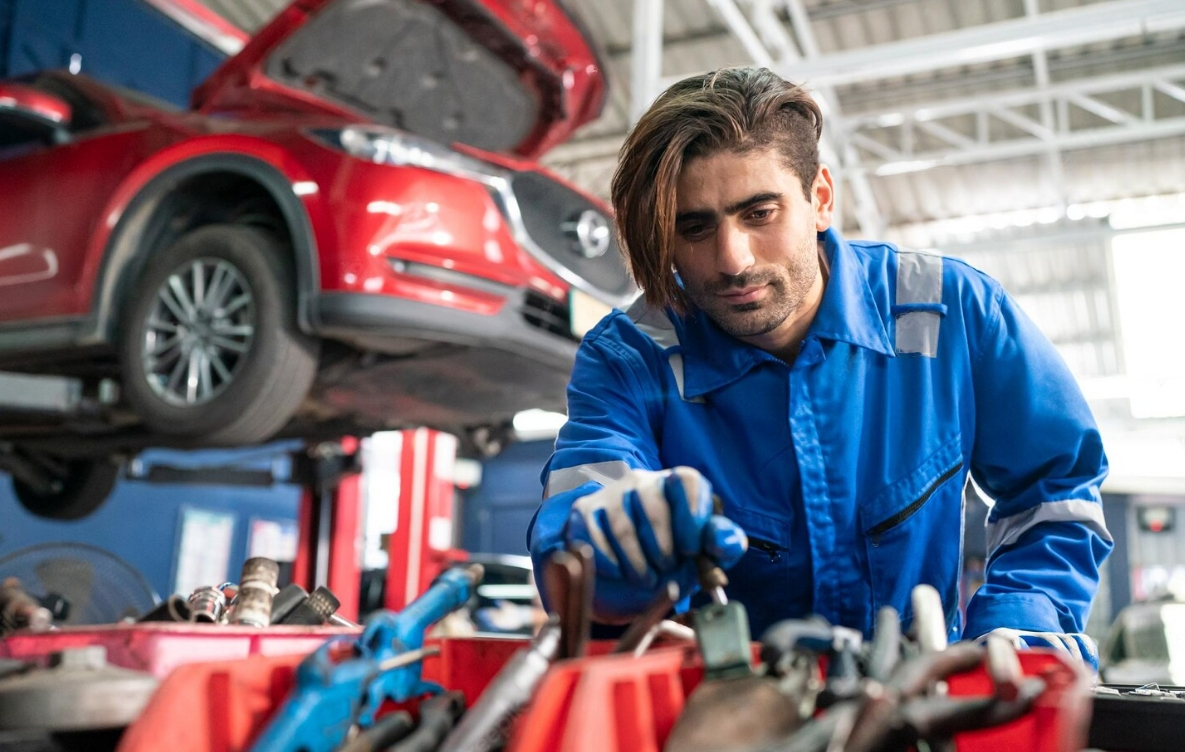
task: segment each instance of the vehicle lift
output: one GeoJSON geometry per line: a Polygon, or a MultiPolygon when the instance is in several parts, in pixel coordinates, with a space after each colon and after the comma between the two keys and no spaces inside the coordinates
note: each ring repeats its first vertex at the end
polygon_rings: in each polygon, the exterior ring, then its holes
{"type": "MultiPolygon", "coordinates": [[[[362,547],[361,442],[353,436],[338,440],[313,443],[293,454],[292,481],[303,487],[298,516],[298,551],[293,567],[293,582],[310,591],[321,584],[329,588],[342,601],[337,613],[351,620],[359,618],[362,547]]],[[[397,526],[388,539],[389,562],[384,607],[398,612],[419,595],[447,566],[468,556],[452,546],[454,519],[454,488],[452,474],[456,452],[456,439],[435,429],[404,429],[399,456],[381,459],[399,464],[401,480],[398,495],[390,501],[398,505],[397,526]]],[[[82,380],[73,377],[0,372],[0,410],[51,415],[78,415],[117,399],[113,383],[96,396],[85,395],[82,380]]],[[[194,471],[170,472],[170,468],[156,468],[145,479],[184,482],[194,471]]],[[[22,469],[0,459],[0,469],[20,474],[22,469]]]]}
{"type": "MultiPolygon", "coordinates": [[[[315,444],[294,458],[293,479],[304,487],[298,518],[298,549],[293,568],[293,582],[309,590],[324,584],[342,601],[337,612],[347,619],[357,619],[360,602],[363,509],[362,511],[360,441],[347,436],[340,441],[315,444]]],[[[396,528],[386,539],[389,559],[383,608],[397,612],[425,591],[450,564],[467,559],[467,553],[452,546],[454,519],[454,485],[451,471],[455,460],[456,440],[451,436],[430,428],[403,430],[399,456],[380,459],[399,463],[400,479],[398,495],[390,501],[398,508],[396,528]]]]}

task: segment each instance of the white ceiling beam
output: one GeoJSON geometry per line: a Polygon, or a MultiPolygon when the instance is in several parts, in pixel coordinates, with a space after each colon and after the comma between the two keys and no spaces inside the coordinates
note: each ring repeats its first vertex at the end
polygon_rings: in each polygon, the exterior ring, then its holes
{"type": "Polygon", "coordinates": [[[584,139],[562,143],[548,151],[545,156],[545,161],[550,164],[561,163],[569,163],[606,158],[616,158],[623,142],[623,134],[584,139]]]}
{"type": "Polygon", "coordinates": [[[989,111],[990,115],[1021,129],[1044,141],[1052,141],[1055,137],[1055,130],[1009,109],[997,108],[989,111]]]}
{"type": "Polygon", "coordinates": [[[918,121],[916,124],[918,129],[924,131],[937,138],[957,147],[966,148],[971,148],[977,145],[976,141],[952,130],[935,121],[918,121]]]}
{"type": "Polygon", "coordinates": [[[708,0],[708,4],[715,10],[733,34],[742,44],[753,63],[761,67],[774,68],[774,58],[734,0],[708,0]]]}
{"type": "MultiPolygon", "coordinates": [[[[752,21],[734,0],[708,0],[709,4],[745,49],[753,64],[776,70],[802,58],[771,6],[770,0],[747,0],[752,21]]],[[[861,232],[870,236],[879,234],[884,225],[856,149],[836,150],[830,133],[846,131],[834,92],[823,89],[816,98],[827,115],[826,120],[830,127],[819,144],[822,159],[836,170],[838,180],[850,174],[849,184],[852,188],[855,212],[861,232]],[[849,163],[853,168],[849,174],[847,169],[849,163]]],[[[799,40],[804,50],[815,51],[813,35],[805,42],[800,35],[799,40]]],[[[660,85],[668,86],[677,79],[663,80],[660,85]]]]}
{"type": "Polygon", "coordinates": [[[791,70],[781,70],[783,74],[817,87],[849,84],[932,71],[943,68],[1010,58],[1076,45],[1081,45],[1185,27],[1185,4],[1178,0],[1113,0],[1107,2],[1072,8],[906,40],[839,52],[797,62],[791,70]]]}
{"type": "MultiPolygon", "coordinates": [[[[1045,158],[1051,184],[1062,202],[1065,203],[1066,190],[1063,163],[1060,152],[1052,145],[1045,158]]],[[[1041,91],[1047,90],[1051,82],[1047,52],[1042,49],[1034,51],[1032,58],[1036,88],[1041,91]]],[[[1057,128],[1052,101],[1047,99],[1038,105],[1042,128],[1050,134],[1057,128]]],[[[1037,18],[1040,14],[1039,0],[1024,0],[1025,15],[1029,18],[1037,18]]],[[[1052,137],[1037,133],[1038,138],[1052,142],[1052,137]]],[[[997,115],[1001,112],[1012,112],[1008,110],[998,110],[997,115]]]]}
{"type": "Polygon", "coordinates": [[[663,24],[663,0],[634,0],[633,35],[633,47],[631,57],[631,90],[629,120],[631,125],[637,121],[664,87],[659,85],[662,78],[663,24]]]}
{"type": "MultiPolygon", "coordinates": [[[[835,180],[847,182],[852,194],[854,211],[861,234],[871,238],[881,237],[886,227],[886,222],[878,204],[860,154],[853,146],[848,136],[851,130],[841,109],[838,97],[832,86],[822,86],[817,89],[821,106],[827,110],[828,145],[837,144],[837,159],[828,159],[839,166],[835,180]]],[[[785,0],[785,5],[804,55],[785,56],[780,62],[783,69],[792,64],[797,65],[803,58],[810,59],[818,58],[820,52],[809,15],[801,0],[785,0]]],[[[766,4],[764,21],[785,33],[780,21],[766,4]]],[[[837,203],[836,215],[841,216],[840,207],[837,203]]],[[[791,51],[794,45],[786,44],[791,51]]]]}
{"type": "Polygon", "coordinates": [[[1069,102],[1084,110],[1092,113],[1118,124],[1132,123],[1138,120],[1135,116],[1099,101],[1081,93],[1075,92],[1065,96],[1069,102]]]}
{"type": "Polygon", "coordinates": [[[1003,160],[1046,153],[1051,146],[1062,151],[1108,146],[1185,135],[1185,116],[1148,122],[1140,121],[1132,125],[1114,125],[1065,133],[1060,131],[1054,139],[1026,138],[999,141],[969,149],[918,151],[903,154],[901,160],[881,162],[865,162],[865,168],[874,174],[882,176],[921,171],[937,167],[961,165],[1003,160]]]}
{"type": "Polygon", "coordinates": [[[985,109],[992,110],[1038,104],[1046,100],[1064,98],[1075,93],[1090,95],[1117,91],[1150,85],[1154,86],[1169,85],[1175,80],[1185,78],[1185,63],[1127,72],[1069,80],[1053,84],[1043,91],[1030,88],[984,93],[979,95],[914,104],[904,108],[891,108],[871,111],[849,116],[848,123],[857,129],[882,127],[899,124],[909,119],[930,120],[977,113],[985,109]]]}
{"type": "Polygon", "coordinates": [[[1152,87],[1160,91],[1170,97],[1185,103],[1185,88],[1176,85],[1166,81],[1160,80],[1152,83],[1152,87]]]}
{"type": "Polygon", "coordinates": [[[886,161],[899,161],[902,157],[901,152],[891,147],[876,141],[863,133],[853,133],[850,137],[851,142],[863,149],[879,156],[886,161]]]}

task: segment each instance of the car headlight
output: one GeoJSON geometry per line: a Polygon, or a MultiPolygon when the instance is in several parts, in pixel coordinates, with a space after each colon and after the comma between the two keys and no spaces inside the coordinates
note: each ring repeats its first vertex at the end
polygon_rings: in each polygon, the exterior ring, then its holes
{"type": "Polygon", "coordinates": [[[434,141],[395,130],[376,126],[349,126],[339,129],[313,129],[308,132],[320,142],[345,152],[356,158],[380,164],[399,166],[412,166],[485,182],[500,179],[500,175],[494,167],[482,161],[459,153],[434,141]]]}

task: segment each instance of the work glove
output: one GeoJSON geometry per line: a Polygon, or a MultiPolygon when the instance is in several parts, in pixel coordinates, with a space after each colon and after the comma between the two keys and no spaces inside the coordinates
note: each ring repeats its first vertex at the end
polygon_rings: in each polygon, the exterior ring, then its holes
{"type": "Polygon", "coordinates": [[[1020,650],[1028,647],[1051,648],[1070,655],[1097,673],[1098,669],[1098,649],[1093,639],[1084,633],[1065,633],[1025,631],[1006,628],[997,628],[979,638],[982,643],[989,636],[997,636],[1009,640],[1016,649],[1020,650]]]}
{"type": "Polygon", "coordinates": [[[738,526],[723,516],[714,515],[710,482],[700,473],[688,466],[661,471],[632,470],[624,477],[574,502],[564,534],[569,545],[580,541],[592,545],[595,555],[596,577],[594,596],[594,618],[603,623],[625,623],[642,612],[658,591],[659,586],[674,580],[685,597],[699,588],[696,557],[706,556],[726,570],[738,562],[747,549],[748,539],[738,526]]]}

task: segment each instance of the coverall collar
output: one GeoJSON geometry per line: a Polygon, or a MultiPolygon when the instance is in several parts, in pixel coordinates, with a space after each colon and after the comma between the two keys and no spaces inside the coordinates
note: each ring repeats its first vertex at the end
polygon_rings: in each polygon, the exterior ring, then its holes
{"type": "MultiPolygon", "coordinates": [[[[845,342],[891,356],[895,355],[884,316],[874,301],[864,270],[847,243],[833,227],[819,235],[830,265],[830,276],[821,302],[806,339],[818,338],[845,342]]],[[[777,360],[773,355],[728,335],[698,309],[693,308],[683,319],[682,354],[685,378],[684,393],[686,398],[691,399],[727,385],[743,376],[757,364],[777,360]]]]}

